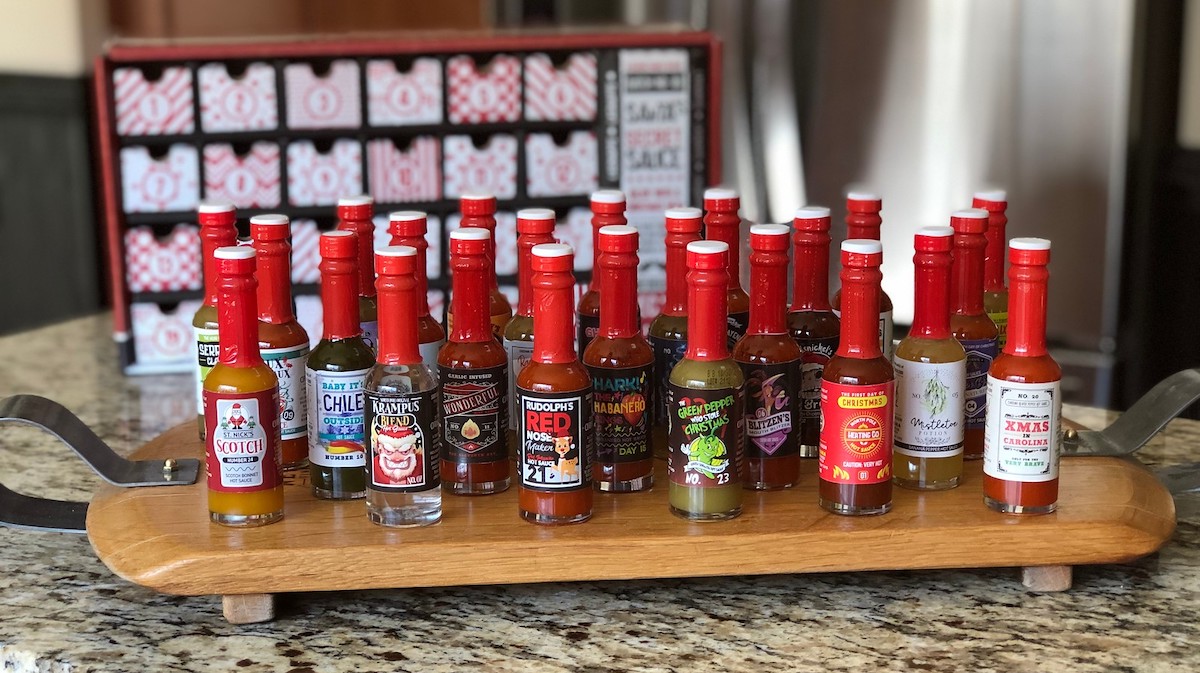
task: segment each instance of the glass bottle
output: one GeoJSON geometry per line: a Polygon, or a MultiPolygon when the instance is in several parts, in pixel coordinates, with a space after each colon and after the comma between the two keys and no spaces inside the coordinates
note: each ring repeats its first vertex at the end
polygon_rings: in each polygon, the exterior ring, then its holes
{"type": "Polygon", "coordinates": [[[1050,241],[1038,238],[1013,238],[1009,245],[1010,268],[1008,276],[1010,291],[1009,337],[1002,354],[993,362],[988,375],[988,407],[985,443],[983,490],[985,503],[993,510],[1013,514],[1040,514],[1053,512],[1057,506],[1062,435],[1061,420],[1060,367],[1047,352],[1046,337],[1048,266],[1050,259],[1050,241]]]}
{"type": "Polygon", "coordinates": [[[802,352],[788,330],[786,315],[786,295],[790,230],[784,225],[753,225],[750,229],[750,286],[752,290],[747,334],[738,341],[732,355],[741,367],[745,381],[744,422],[745,462],[742,470],[744,486],[756,490],[770,490],[792,487],[799,479],[799,443],[798,406],[801,380],[800,373],[802,352]]]}
{"type": "Polygon", "coordinates": [[[442,390],[443,445],[441,474],[443,482],[452,493],[464,495],[482,495],[504,491],[510,486],[510,463],[507,446],[507,357],[502,345],[495,337],[488,313],[488,277],[495,274],[488,256],[491,235],[486,228],[459,228],[450,234],[449,247],[453,286],[452,305],[456,317],[448,340],[439,353],[438,369],[442,390]]]}
{"type": "Polygon", "coordinates": [[[898,344],[893,361],[896,384],[894,444],[894,482],[899,486],[920,490],[939,490],[953,488],[959,484],[963,469],[964,414],[966,370],[966,353],[951,333],[949,305],[952,229],[948,227],[923,227],[914,236],[914,319],[908,335],[898,344]]]}
{"type": "Polygon", "coordinates": [[[742,432],[744,381],[740,366],[729,356],[727,310],[730,249],[723,241],[696,241],[687,245],[688,285],[688,334],[686,355],[671,371],[668,390],[669,425],[668,498],[672,513],[686,519],[698,521],[721,520],[736,517],[742,512],[742,432]]]}
{"type": "Polygon", "coordinates": [[[964,443],[964,460],[979,460],[983,454],[983,439],[986,416],[987,373],[998,352],[998,330],[986,313],[983,304],[983,269],[987,212],[980,209],[969,209],[954,212],[951,217],[951,226],[954,231],[951,294],[951,328],[953,334],[967,353],[966,396],[965,404],[966,428],[964,443]]]}
{"type": "Polygon", "coordinates": [[[880,242],[868,239],[848,239],[841,244],[843,310],[838,351],[827,364],[823,373],[821,405],[822,425],[819,453],[819,505],[832,513],[843,515],[869,515],[889,512],[892,502],[892,455],[895,385],[892,365],[882,353],[878,336],[882,251],[880,242]]]}
{"type": "Polygon", "coordinates": [[[704,219],[705,239],[724,242],[729,247],[729,285],[727,293],[727,327],[728,349],[732,350],[739,339],[745,335],[748,326],[750,298],[742,288],[740,270],[741,218],[738,213],[740,206],[740,198],[737,191],[725,188],[709,188],[704,191],[704,208],[706,212],[704,219]]]}
{"type": "Polygon", "coordinates": [[[284,514],[283,480],[280,465],[280,439],[278,387],[275,374],[259,355],[257,311],[254,280],[255,252],[249,247],[222,247],[214,251],[212,270],[219,297],[218,320],[222,336],[219,359],[203,382],[206,431],[206,454],[208,481],[208,505],[211,521],[228,526],[260,526],[280,520],[284,514]]]}
{"type": "Polygon", "coordinates": [[[802,353],[801,359],[798,413],[800,457],[817,458],[820,433],[820,388],[824,367],[837,350],[840,330],[840,318],[831,310],[828,279],[831,216],[828,208],[813,206],[798,209],[794,215],[793,282],[792,302],[788,318],[789,328],[802,353]]]}
{"type": "Polygon", "coordinates": [[[665,267],[666,275],[665,298],[660,314],[653,319],[648,330],[650,344],[654,354],[653,379],[651,390],[652,425],[651,442],[656,458],[668,459],[667,432],[669,412],[667,405],[669,380],[673,367],[685,356],[687,345],[687,244],[701,239],[703,212],[696,208],[672,208],[665,211],[665,267]]]}
{"type": "MultiPolygon", "coordinates": [[[[847,239],[859,239],[880,240],[882,199],[879,195],[861,192],[849,192],[846,197],[847,214],[845,220],[848,231],[847,239]]],[[[893,314],[893,303],[888,294],[881,289],[878,328],[880,347],[884,357],[890,360],[894,349],[893,335],[894,331],[893,314]]],[[[834,314],[841,317],[841,288],[833,297],[831,304],[834,314]]]]}
{"type": "Polygon", "coordinates": [[[653,484],[653,455],[649,435],[650,419],[647,413],[654,358],[652,349],[640,329],[637,306],[638,231],[630,226],[612,225],[601,228],[594,242],[601,255],[593,272],[593,284],[600,287],[600,319],[598,332],[588,345],[583,359],[592,381],[595,457],[592,472],[593,481],[600,491],[629,492],[648,490],[653,484]]]}
{"type": "Polygon", "coordinates": [[[342,198],[337,202],[338,230],[356,232],[359,248],[357,263],[358,273],[357,289],[359,298],[359,318],[362,331],[362,338],[373,351],[377,347],[378,317],[372,250],[374,246],[373,200],[370,196],[360,195],[342,198]]]}
{"type": "Polygon", "coordinates": [[[397,211],[389,214],[389,222],[390,246],[405,245],[417,249],[417,298],[418,316],[417,320],[419,348],[423,362],[436,370],[438,354],[446,339],[446,334],[441,324],[431,316],[428,298],[428,283],[427,266],[428,242],[426,238],[428,229],[426,213],[418,211],[397,211]]]}
{"type": "Polygon", "coordinates": [[[349,231],[333,231],[321,234],[319,241],[321,284],[320,292],[323,310],[323,337],[310,354],[306,364],[310,477],[314,496],[323,499],[343,500],[365,497],[365,473],[364,380],[375,359],[374,353],[363,338],[359,317],[358,266],[359,243],[357,234],[349,231]]]}
{"type": "MultiPolygon", "coordinates": [[[[489,315],[492,330],[497,339],[502,339],[505,327],[514,313],[507,298],[498,288],[498,282],[495,270],[496,250],[495,240],[497,223],[495,216],[497,209],[497,199],[493,194],[469,193],[460,196],[460,210],[462,217],[459,228],[481,228],[489,233],[487,248],[487,268],[489,272],[489,293],[488,297],[489,315]]],[[[446,314],[447,333],[453,332],[453,325],[455,304],[452,298],[446,314]]]]}
{"type": "Polygon", "coordinates": [[[588,345],[598,332],[600,323],[601,293],[597,279],[599,272],[599,259],[598,238],[600,229],[606,226],[628,225],[625,215],[626,201],[624,194],[618,190],[607,189],[593,192],[590,198],[592,234],[592,281],[578,302],[577,315],[577,349],[581,359],[588,345]]]}
{"type": "Polygon", "coordinates": [[[203,382],[210,370],[218,361],[220,352],[217,304],[219,300],[216,266],[213,254],[217,248],[237,245],[237,235],[234,206],[225,203],[203,202],[198,206],[198,218],[205,292],[205,300],[192,317],[194,353],[197,364],[195,386],[198,431],[201,439],[205,438],[205,413],[203,401],[203,382]]]}
{"type": "Polygon", "coordinates": [[[519,446],[518,435],[520,415],[517,411],[516,381],[520,373],[533,357],[533,299],[531,250],[534,246],[555,242],[554,233],[556,222],[554,210],[540,208],[522,209],[517,215],[516,227],[517,231],[519,305],[514,315],[505,327],[504,346],[508,356],[508,380],[509,420],[508,425],[509,449],[515,461],[519,446]]]}
{"type": "Polygon", "coordinates": [[[519,411],[522,419],[520,431],[518,504],[520,515],[527,521],[542,524],[566,524],[584,522],[592,516],[593,500],[591,473],[594,434],[591,378],[575,352],[573,252],[569,245],[543,244],[532,248],[534,303],[534,352],[531,360],[518,378],[519,411]]]}
{"type": "Polygon", "coordinates": [[[418,344],[419,269],[423,261],[415,248],[410,246],[386,246],[375,252],[377,294],[380,311],[378,355],[365,381],[365,418],[368,473],[366,502],[369,521],[388,527],[424,526],[438,522],[442,514],[442,497],[440,485],[440,402],[436,371],[423,361],[418,344]]]}
{"type": "Polygon", "coordinates": [[[988,214],[984,268],[984,303],[986,312],[996,325],[998,332],[998,347],[1002,349],[1006,342],[1008,311],[1008,291],[1004,281],[1005,262],[1007,194],[1002,189],[974,193],[972,207],[986,210],[988,214]]]}
{"type": "Polygon", "coordinates": [[[257,259],[259,342],[262,357],[275,373],[279,383],[282,466],[284,470],[305,467],[308,457],[307,416],[305,369],[310,349],[309,335],[296,319],[292,303],[290,258],[291,254],[289,217],[277,214],[251,216],[250,223],[251,236],[257,259]]]}

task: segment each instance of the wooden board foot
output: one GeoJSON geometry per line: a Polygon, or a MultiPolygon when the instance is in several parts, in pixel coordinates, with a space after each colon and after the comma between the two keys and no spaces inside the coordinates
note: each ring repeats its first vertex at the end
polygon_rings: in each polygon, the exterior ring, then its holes
{"type": "Polygon", "coordinates": [[[265,622],[273,620],[275,616],[275,594],[262,594],[228,595],[222,596],[223,613],[226,620],[233,624],[245,624],[265,622]]]}
{"type": "Polygon", "coordinates": [[[1059,592],[1068,590],[1072,585],[1072,566],[1032,566],[1022,568],[1022,584],[1030,590],[1038,592],[1059,592]]]}

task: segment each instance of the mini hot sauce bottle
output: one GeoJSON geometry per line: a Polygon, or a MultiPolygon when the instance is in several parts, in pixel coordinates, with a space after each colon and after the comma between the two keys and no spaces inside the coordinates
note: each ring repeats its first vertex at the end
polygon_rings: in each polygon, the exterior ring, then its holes
{"type": "Polygon", "coordinates": [[[203,401],[203,382],[209,372],[219,359],[219,346],[217,269],[213,254],[220,247],[237,245],[237,232],[235,224],[235,209],[231,204],[204,202],[199,205],[198,210],[205,291],[205,299],[194,315],[192,322],[197,366],[195,384],[197,411],[197,422],[200,438],[205,439],[205,411],[203,401]]]}
{"type": "Polygon", "coordinates": [[[786,292],[790,230],[785,225],[753,225],[750,230],[750,286],[752,290],[748,330],[733,349],[733,358],[740,365],[745,381],[744,421],[745,463],[742,472],[745,487],[759,491],[792,487],[799,480],[799,447],[798,402],[801,382],[800,371],[802,351],[789,332],[786,319],[786,292]]]}
{"type": "Polygon", "coordinates": [[[728,292],[729,247],[722,241],[696,241],[687,245],[688,319],[687,350],[685,356],[671,371],[668,389],[669,426],[668,495],[671,512],[685,519],[700,521],[730,519],[742,513],[742,433],[744,380],[740,366],[729,356],[726,311],[728,292]]]}
{"type": "Polygon", "coordinates": [[[825,366],[821,389],[821,435],[819,449],[819,503],[825,510],[842,515],[884,514],[892,508],[892,454],[895,384],[892,365],[880,350],[878,335],[882,248],[878,241],[866,239],[848,239],[841,244],[843,310],[838,351],[825,366]]]}
{"type": "Polygon", "coordinates": [[[595,459],[591,477],[601,491],[628,492],[648,490],[653,484],[653,455],[650,444],[648,406],[654,357],[652,349],[640,329],[637,306],[638,231],[631,226],[612,225],[601,227],[595,243],[600,252],[598,265],[593,272],[594,285],[600,285],[600,320],[598,332],[588,345],[583,360],[591,377],[595,431],[595,459]]]}
{"type": "MultiPolygon", "coordinates": [[[[506,296],[499,290],[495,268],[496,264],[496,244],[495,246],[497,199],[493,194],[470,193],[460,196],[460,210],[462,217],[459,228],[478,228],[486,230],[489,234],[487,246],[487,264],[489,289],[488,302],[489,317],[493,333],[500,340],[503,336],[505,327],[514,313],[506,296]]],[[[447,332],[453,332],[455,303],[451,300],[446,316],[447,332]]]]}
{"type": "Polygon", "coordinates": [[[323,338],[310,353],[306,366],[310,476],[314,497],[326,499],[350,499],[364,497],[366,489],[365,477],[364,380],[375,361],[375,354],[363,338],[358,314],[357,261],[359,248],[357,234],[346,230],[323,233],[319,239],[321,283],[324,329],[323,338]]]}
{"type": "Polygon", "coordinates": [[[896,385],[894,444],[894,481],[899,486],[921,490],[951,489],[959,484],[963,471],[964,412],[966,377],[966,353],[951,333],[949,305],[952,229],[948,227],[923,227],[914,236],[915,291],[913,324],[908,334],[897,346],[893,361],[896,385]]]}
{"type": "Polygon", "coordinates": [[[704,206],[706,213],[704,218],[705,238],[709,240],[725,242],[729,249],[729,283],[727,295],[727,343],[730,350],[746,332],[748,326],[750,299],[741,286],[740,267],[741,218],[738,214],[740,207],[740,198],[737,191],[724,188],[709,188],[704,191],[704,206]]]}
{"type": "Polygon", "coordinates": [[[279,412],[282,447],[282,464],[284,469],[303,467],[308,458],[306,383],[305,379],[306,363],[310,349],[310,339],[304,328],[297,322],[292,303],[290,258],[291,252],[289,218],[283,215],[269,214],[250,217],[251,236],[257,259],[259,340],[262,358],[276,374],[279,382],[280,408],[279,412]]]}
{"type": "Polygon", "coordinates": [[[518,457],[519,482],[518,497],[520,515],[527,521],[542,524],[565,524],[583,522],[591,517],[594,499],[591,481],[594,430],[592,420],[593,404],[591,378],[575,352],[573,314],[574,274],[572,247],[561,244],[543,244],[532,248],[534,303],[534,350],[532,359],[517,379],[518,409],[522,419],[518,457]]]}
{"type": "Polygon", "coordinates": [[[1007,195],[1002,189],[974,193],[972,207],[984,209],[988,212],[984,269],[984,302],[985,310],[998,328],[998,347],[1002,349],[1006,342],[1006,331],[1008,315],[1008,291],[1004,282],[1007,195]]]}
{"type": "Polygon", "coordinates": [[[556,223],[554,211],[540,208],[522,209],[517,214],[516,226],[517,234],[519,303],[516,312],[505,328],[503,344],[508,355],[508,380],[509,420],[508,424],[509,446],[514,458],[519,447],[518,435],[521,417],[516,408],[518,401],[516,382],[520,373],[531,360],[533,351],[533,298],[531,249],[537,245],[557,242],[553,236],[556,223]]]}
{"type": "Polygon", "coordinates": [[[503,347],[494,335],[488,314],[488,277],[495,274],[487,253],[492,234],[484,228],[461,228],[450,233],[449,248],[452,277],[452,307],[456,316],[449,339],[439,352],[438,369],[442,389],[443,445],[441,472],[443,481],[452,494],[479,495],[502,492],[510,486],[510,464],[507,445],[507,357],[503,347]]]}
{"type": "Polygon", "coordinates": [[[428,242],[426,238],[428,227],[426,213],[418,211],[397,211],[389,214],[389,223],[390,245],[394,246],[403,245],[415,248],[417,252],[417,302],[418,316],[417,320],[419,348],[423,362],[436,370],[438,354],[446,339],[446,334],[441,324],[431,316],[428,298],[428,283],[427,266],[428,242]]]}
{"type": "Polygon", "coordinates": [[[278,521],[284,516],[284,500],[280,453],[279,399],[276,376],[259,354],[257,310],[255,292],[255,251],[247,247],[223,247],[214,251],[214,274],[219,300],[218,319],[222,336],[219,360],[208,374],[203,385],[205,412],[209,511],[212,522],[230,526],[258,526],[278,521]]]}
{"type": "Polygon", "coordinates": [[[665,301],[659,315],[654,318],[649,327],[649,339],[654,355],[654,371],[651,393],[652,425],[651,444],[654,448],[655,457],[664,459],[668,457],[667,437],[668,417],[668,384],[673,367],[684,357],[687,346],[687,313],[688,287],[686,282],[687,268],[687,244],[700,240],[703,212],[696,208],[673,208],[665,211],[665,258],[666,276],[665,301]]]}
{"type": "Polygon", "coordinates": [[[410,246],[387,246],[376,251],[377,287],[380,312],[378,356],[365,381],[365,422],[367,437],[367,512],[371,522],[390,527],[422,526],[436,523],[442,516],[442,496],[440,486],[440,405],[437,376],[434,369],[423,362],[418,343],[419,267],[423,263],[416,249],[410,246]]]}
{"type": "Polygon", "coordinates": [[[822,207],[805,207],[797,210],[794,217],[793,284],[792,303],[788,317],[789,328],[801,351],[798,417],[800,457],[817,458],[820,430],[820,387],[824,366],[837,350],[841,323],[830,307],[828,283],[831,216],[829,209],[822,207]]]}
{"type": "Polygon", "coordinates": [[[979,209],[968,209],[954,212],[951,216],[951,226],[954,230],[951,293],[951,327],[953,335],[963,347],[967,355],[964,456],[965,460],[979,460],[983,454],[983,440],[987,398],[987,373],[998,352],[998,330],[983,308],[983,270],[986,241],[984,234],[987,224],[987,212],[979,209]]]}
{"type": "MultiPolygon", "coordinates": [[[[849,192],[846,197],[847,214],[845,218],[848,232],[847,239],[866,239],[880,241],[882,198],[876,194],[857,192],[849,192]]],[[[880,289],[880,305],[878,313],[878,338],[883,355],[890,360],[894,349],[893,336],[894,329],[893,318],[893,304],[889,296],[880,289]]],[[[832,298],[832,309],[837,316],[841,317],[841,299],[842,291],[840,288],[832,298]]]]}
{"type": "Polygon", "coordinates": [[[1002,354],[993,362],[988,375],[988,404],[984,451],[984,501],[992,510],[1014,514],[1040,514],[1056,510],[1059,488],[1059,461],[1061,453],[1061,368],[1047,352],[1046,339],[1048,264],[1050,260],[1050,241],[1038,238],[1013,238],[1009,245],[1010,267],[1008,276],[1010,291],[1008,340],[1002,354]]]}
{"type": "Polygon", "coordinates": [[[373,211],[373,200],[369,195],[340,198],[337,204],[338,225],[337,229],[343,231],[351,231],[357,234],[359,247],[357,263],[358,272],[359,318],[363,339],[372,350],[376,348],[378,327],[378,316],[372,251],[374,238],[373,211]]]}
{"type": "Polygon", "coordinates": [[[621,191],[608,189],[591,193],[590,202],[592,215],[592,280],[587,290],[579,299],[577,311],[578,326],[577,349],[581,359],[588,345],[595,337],[599,330],[601,303],[601,291],[598,280],[600,252],[598,246],[599,230],[606,226],[627,225],[625,196],[621,191]]]}

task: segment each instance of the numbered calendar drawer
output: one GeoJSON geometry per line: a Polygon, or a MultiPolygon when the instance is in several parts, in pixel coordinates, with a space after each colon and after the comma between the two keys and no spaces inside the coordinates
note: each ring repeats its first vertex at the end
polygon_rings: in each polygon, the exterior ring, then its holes
{"type": "Polygon", "coordinates": [[[196,364],[190,350],[193,342],[192,318],[202,302],[198,300],[181,301],[173,310],[167,310],[155,303],[133,303],[130,308],[134,346],[139,364],[186,364],[190,357],[193,368],[196,364]]]}
{"type": "Polygon", "coordinates": [[[194,129],[193,85],[191,71],[184,67],[170,67],[158,69],[116,68],[113,73],[113,95],[115,110],[117,134],[124,136],[181,134],[191,133],[194,129]]]}
{"type": "Polygon", "coordinates": [[[334,205],[339,197],[361,194],[363,190],[362,171],[362,153],[360,144],[354,140],[342,139],[333,142],[326,151],[319,150],[313,141],[297,141],[289,144],[287,150],[288,192],[290,204],[297,206],[325,206],[334,205]]]}
{"type": "Polygon", "coordinates": [[[366,68],[368,120],[372,126],[397,126],[441,123],[443,112],[442,67],[436,58],[416,58],[407,71],[400,71],[394,60],[370,60],[366,68]]]}
{"type": "Polygon", "coordinates": [[[188,211],[195,208],[199,200],[199,163],[197,149],[191,145],[173,144],[163,155],[153,155],[148,147],[136,146],[122,148],[120,152],[123,210],[131,213],[188,211]]]}
{"type": "Polygon", "coordinates": [[[351,60],[342,59],[331,62],[327,70],[319,75],[310,63],[293,63],[286,66],[284,72],[287,108],[287,126],[293,129],[322,129],[355,128],[361,125],[361,108],[358,64],[351,60]]]}
{"type": "Polygon", "coordinates": [[[280,150],[277,144],[269,142],[255,142],[246,153],[239,154],[231,144],[217,144],[205,146],[203,154],[204,168],[204,191],[206,199],[231,203],[240,208],[271,208],[279,206],[281,201],[280,150]]]}
{"type": "Polygon", "coordinates": [[[498,199],[510,199],[515,197],[517,190],[517,140],[514,135],[500,134],[491,137],[481,146],[477,146],[469,135],[450,135],[444,139],[444,198],[457,198],[467,192],[482,192],[494,194],[498,199]]]}
{"type": "Polygon", "coordinates": [[[521,118],[520,61],[516,56],[498,55],[485,65],[479,66],[473,57],[461,54],[448,60],[447,65],[449,92],[449,122],[456,124],[515,122],[521,118]]]}
{"type": "Polygon", "coordinates": [[[442,186],[440,144],[436,137],[417,137],[404,145],[387,138],[372,140],[367,143],[368,171],[371,196],[379,203],[401,203],[439,200],[442,186]]]}
{"type": "Polygon", "coordinates": [[[178,224],[163,238],[156,237],[151,227],[134,227],[127,231],[124,238],[125,250],[126,281],[130,292],[163,292],[197,290],[202,287],[202,270],[201,247],[197,228],[187,224],[178,224]]]}
{"type": "Polygon", "coordinates": [[[526,138],[527,195],[531,197],[586,195],[598,188],[598,154],[596,136],[590,131],[574,131],[569,134],[565,143],[557,144],[550,133],[532,133],[526,138]]]}
{"type": "Polygon", "coordinates": [[[596,55],[588,53],[572,54],[564,63],[557,67],[547,54],[536,54],[526,57],[524,65],[524,85],[525,119],[532,121],[589,121],[595,119],[597,106],[597,74],[596,55]]]}
{"type": "Polygon", "coordinates": [[[233,75],[225,64],[211,63],[201,66],[197,73],[199,88],[201,128],[206,132],[229,132],[275,130],[278,126],[278,102],[276,88],[276,71],[270,64],[258,62],[249,64],[233,75]]]}

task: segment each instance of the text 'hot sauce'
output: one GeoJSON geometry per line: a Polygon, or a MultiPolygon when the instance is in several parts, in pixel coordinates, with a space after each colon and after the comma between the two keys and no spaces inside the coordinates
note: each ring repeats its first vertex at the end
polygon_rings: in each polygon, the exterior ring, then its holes
{"type": "Polygon", "coordinates": [[[878,328],[879,318],[882,248],[878,240],[850,239],[841,244],[842,313],[840,342],[837,353],[827,364],[823,373],[821,405],[822,425],[819,453],[819,502],[823,508],[836,514],[849,515],[883,514],[890,510],[892,498],[892,455],[895,385],[892,365],[880,350],[878,328]]]}
{"type": "Polygon", "coordinates": [[[340,198],[337,203],[338,230],[355,232],[359,247],[357,261],[358,275],[357,284],[359,300],[359,319],[362,332],[362,338],[372,350],[377,345],[378,319],[373,258],[374,225],[372,220],[374,208],[373,198],[366,195],[340,198]]]}
{"type": "Polygon", "coordinates": [[[988,406],[984,446],[984,501],[992,510],[1015,514],[1042,514],[1056,510],[1059,487],[1059,461],[1061,453],[1061,369],[1046,349],[1047,288],[1049,275],[1050,241],[1038,238],[1014,238],[1009,243],[1010,268],[1008,276],[1010,292],[1008,339],[1002,354],[993,362],[988,375],[988,406]]]}
{"type": "Polygon", "coordinates": [[[211,520],[220,524],[234,526],[257,526],[279,521],[284,515],[283,481],[280,460],[279,396],[276,376],[259,354],[254,250],[246,247],[222,247],[213,252],[213,270],[219,301],[218,319],[222,336],[219,359],[203,382],[203,401],[205,410],[208,501],[211,520]]]}
{"type": "Polygon", "coordinates": [[[575,353],[573,252],[569,245],[544,244],[532,248],[534,303],[534,350],[532,359],[516,380],[521,418],[518,464],[519,477],[518,496],[520,514],[525,520],[541,524],[565,524],[585,521],[592,516],[593,500],[591,477],[594,432],[591,378],[575,353]]]}
{"type": "Polygon", "coordinates": [[[705,239],[723,242],[729,247],[729,277],[727,295],[727,343],[730,350],[746,332],[748,326],[750,298],[742,288],[740,273],[741,218],[738,212],[740,208],[740,197],[735,190],[724,188],[709,188],[704,191],[704,210],[705,239]]]}
{"type": "Polygon", "coordinates": [[[963,347],[967,355],[964,456],[965,460],[976,460],[982,457],[984,428],[987,402],[987,373],[998,352],[998,330],[984,310],[983,297],[985,235],[988,213],[980,209],[968,209],[954,212],[951,217],[951,226],[954,230],[951,293],[951,327],[953,335],[963,347]]]}
{"type": "MultiPolygon", "coordinates": [[[[860,192],[849,192],[847,196],[846,203],[847,213],[845,219],[849,239],[880,240],[882,198],[876,194],[860,192]]],[[[881,288],[877,330],[881,351],[886,359],[891,359],[894,345],[893,340],[894,327],[893,318],[893,303],[889,296],[881,288]]],[[[832,309],[840,318],[843,289],[839,289],[832,299],[832,309]]]]}
{"type": "Polygon", "coordinates": [[[799,478],[799,442],[798,407],[800,387],[801,350],[789,332],[786,320],[786,290],[790,229],[781,225],[753,225],[750,230],[751,302],[747,334],[739,340],[733,351],[733,358],[740,364],[745,380],[744,423],[745,464],[742,471],[746,487],[754,489],[778,489],[793,486],[799,478]]]}
{"type": "Polygon", "coordinates": [[[235,209],[231,204],[204,202],[198,208],[199,235],[201,242],[202,266],[205,290],[204,301],[192,317],[194,354],[197,365],[195,382],[197,423],[201,439],[205,438],[205,428],[203,394],[203,382],[208,373],[219,359],[219,331],[217,305],[219,298],[216,264],[213,254],[218,248],[237,245],[237,232],[235,224],[235,209]]]}
{"type": "Polygon", "coordinates": [[[622,191],[609,189],[593,192],[590,199],[592,215],[592,280],[587,290],[579,299],[577,311],[577,348],[581,359],[591,340],[595,337],[599,330],[601,293],[597,278],[600,252],[598,245],[599,230],[606,226],[626,225],[626,200],[622,191]]]}
{"type": "Polygon", "coordinates": [[[516,382],[520,373],[531,360],[533,351],[533,304],[534,294],[532,282],[533,277],[531,251],[536,245],[555,243],[554,232],[557,220],[553,210],[539,208],[519,210],[516,221],[518,266],[518,306],[513,317],[505,327],[503,344],[508,355],[509,446],[514,458],[519,447],[518,434],[521,418],[516,408],[519,400],[516,391],[516,382]]]}
{"type": "Polygon", "coordinates": [[[742,513],[742,433],[744,380],[740,366],[729,356],[727,320],[729,247],[722,241],[696,241],[687,245],[688,319],[687,349],[684,357],[672,370],[668,385],[669,500],[671,512],[685,519],[700,521],[730,519],[742,513]]]}
{"type": "Polygon", "coordinates": [[[431,316],[428,295],[427,259],[429,246],[426,238],[428,231],[427,214],[420,211],[397,211],[389,214],[390,246],[410,246],[416,250],[418,315],[417,322],[419,349],[424,363],[436,370],[438,353],[446,338],[446,334],[441,324],[431,316]]]}
{"type": "MultiPolygon", "coordinates": [[[[508,321],[513,316],[513,310],[507,298],[498,288],[498,282],[496,274],[496,222],[497,200],[493,194],[469,193],[461,196],[459,201],[462,218],[459,225],[463,229],[475,228],[487,231],[489,235],[486,255],[487,259],[488,279],[487,310],[493,333],[497,339],[501,339],[508,321]]],[[[453,331],[455,305],[452,299],[446,314],[447,332],[453,331]]]]}
{"type": "Polygon", "coordinates": [[[802,457],[817,457],[820,432],[820,387],[824,366],[837,350],[840,332],[840,321],[831,308],[828,282],[831,215],[828,208],[812,206],[798,209],[794,215],[793,280],[792,304],[788,316],[789,329],[801,352],[798,418],[800,453],[802,457]]]}
{"type": "Polygon", "coordinates": [[[1004,280],[1007,215],[1007,196],[1004,190],[993,190],[974,193],[972,207],[987,210],[988,216],[984,269],[984,300],[985,310],[998,329],[998,346],[1002,349],[1006,342],[1006,332],[1008,316],[1008,291],[1004,280]]]}
{"type": "Polygon", "coordinates": [[[616,225],[601,228],[596,239],[599,255],[598,267],[593,272],[594,283],[600,286],[600,328],[582,357],[592,381],[595,434],[595,460],[593,464],[593,480],[601,491],[629,492],[649,489],[653,483],[653,456],[650,443],[650,419],[648,403],[652,381],[653,351],[640,330],[637,306],[638,231],[632,227],[616,225]]]}

